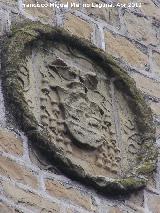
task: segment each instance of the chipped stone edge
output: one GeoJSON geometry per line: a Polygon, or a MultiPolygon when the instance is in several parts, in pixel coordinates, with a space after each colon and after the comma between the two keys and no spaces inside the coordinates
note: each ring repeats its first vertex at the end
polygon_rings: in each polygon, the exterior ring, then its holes
{"type": "Polygon", "coordinates": [[[30,141],[32,141],[33,145],[41,149],[49,157],[52,162],[56,162],[57,166],[70,177],[85,183],[86,184],[92,186],[102,193],[115,195],[127,193],[143,188],[147,182],[147,176],[150,176],[156,168],[157,156],[158,155],[154,145],[155,139],[155,129],[153,126],[152,112],[148,105],[146,104],[140,91],[136,88],[134,80],[118,65],[115,62],[112,57],[93,45],[89,42],[76,36],[70,34],[62,28],[53,28],[49,25],[45,25],[39,22],[35,22],[25,21],[25,22],[14,26],[12,29],[12,33],[8,39],[4,42],[2,54],[2,87],[4,92],[6,108],[13,114],[19,127],[26,133],[30,141]],[[79,166],[73,164],[68,158],[63,155],[62,151],[57,148],[51,141],[51,139],[47,131],[41,128],[31,111],[30,111],[23,94],[22,88],[17,78],[19,67],[22,64],[25,57],[24,50],[27,45],[30,45],[34,42],[38,41],[40,39],[46,41],[48,40],[66,43],[73,47],[78,49],[83,52],[86,56],[93,60],[105,70],[109,76],[115,79],[114,82],[115,86],[127,95],[129,99],[130,106],[136,116],[138,126],[143,136],[143,140],[141,150],[140,150],[143,155],[138,155],[137,160],[139,162],[137,167],[132,171],[126,177],[117,179],[107,178],[103,176],[92,177],[88,174],[79,166]]]}

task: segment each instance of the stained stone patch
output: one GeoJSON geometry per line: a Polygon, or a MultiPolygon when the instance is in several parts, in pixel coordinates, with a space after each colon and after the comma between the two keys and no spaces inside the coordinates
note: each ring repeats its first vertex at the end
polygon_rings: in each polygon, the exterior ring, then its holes
{"type": "Polygon", "coordinates": [[[19,28],[14,28],[12,35],[4,46],[6,54],[2,56],[4,62],[2,66],[3,74],[3,87],[5,95],[6,105],[16,119],[19,126],[27,135],[30,141],[37,147],[41,149],[51,162],[72,178],[80,180],[86,184],[91,185],[102,192],[107,193],[116,194],[133,191],[144,187],[148,176],[155,170],[155,166],[157,154],[154,147],[155,131],[153,127],[151,110],[145,103],[141,94],[136,88],[133,80],[115,63],[111,57],[105,54],[87,41],[82,40],[60,29],[50,27],[37,22],[25,24],[19,28]]]}

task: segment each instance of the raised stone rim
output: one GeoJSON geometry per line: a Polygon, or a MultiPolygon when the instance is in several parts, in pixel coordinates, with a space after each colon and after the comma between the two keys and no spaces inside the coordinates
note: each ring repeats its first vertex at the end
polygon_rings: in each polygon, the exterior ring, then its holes
{"type": "Polygon", "coordinates": [[[152,113],[150,107],[146,104],[140,91],[136,88],[135,83],[131,78],[120,66],[116,64],[112,57],[86,40],[79,38],[60,28],[54,28],[48,25],[45,25],[39,22],[30,22],[20,24],[12,28],[12,33],[4,44],[2,55],[2,82],[5,98],[6,107],[14,116],[20,128],[25,132],[28,137],[36,147],[44,151],[47,155],[51,157],[51,160],[55,161],[61,169],[63,171],[72,178],[80,180],[88,185],[90,185],[102,192],[108,194],[121,194],[139,189],[145,186],[147,182],[147,176],[155,170],[157,158],[157,152],[154,145],[155,137],[155,129],[153,123],[152,113]],[[62,42],[69,44],[71,46],[80,50],[92,60],[96,59],[96,63],[100,65],[104,69],[105,69],[109,76],[113,77],[117,76],[114,82],[117,87],[123,91],[127,92],[131,97],[131,101],[134,112],[137,116],[137,123],[144,137],[144,141],[142,147],[146,152],[145,159],[141,159],[141,164],[136,169],[136,173],[123,178],[115,179],[108,178],[103,176],[99,177],[93,177],[86,173],[82,168],[75,165],[58,150],[52,142],[51,144],[49,134],[42,129],[41,129],[32,113],[29,109],[24,97],[21,87],[17,80],[17,73],[19,66],[23,61],[24,56],[24,50],[26,46],[31,44],[39,39],[44,40],[48,40],[62,42]]]}

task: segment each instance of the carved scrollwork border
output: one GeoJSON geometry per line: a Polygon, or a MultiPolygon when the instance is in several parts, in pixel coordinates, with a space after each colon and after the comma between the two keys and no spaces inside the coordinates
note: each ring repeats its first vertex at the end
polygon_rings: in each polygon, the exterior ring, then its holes
{"type": "Polygon", "coordinates": [[[129,76],[120,66],[116,64],[112,57],[96,47],[89,42],[76,36],[70,34],[65,30],[58,28],[53,28],[47,25],[44,25],[38,22],[27,22],[14,27],[10,36],[4,43],[2,54],[2,82],[5,98],[6,107],[14,116],[20,128],[25,132],[29,139],[36,146],[45,152],[50,159],[56,162],[58,167],[72,178],[79,180],[107,194],[121,194],[139,189],[145,186],[147,181],[147,176],[153,173],[156,167],[157,153],[154,145],[155,139],[155,132],[151,110],[145,102],[141,93],[136,87],[135,82],[129,76]],[[40,127],[25,101],[21,86],[17,80],[17,73],[19,69],[19,65],[22,64],[26,54],[25,50],[26,46],[30,45],[34,42],[40,40],[44,41],[48,40],[67,43],[72,47],[76,48],[81,51],[88,57],[93,60],[105,70],[109,76],[115,79],[114,83],[116,87],[127,94],[129,98],[130,107],[131,107],[137,118],[137,124],[143,136],[142,148],[145,153],[143,157],[138,156],[140,163],[137,168],[134,169],[135,173],[119,179],[114,179],[103,177],[94,177],[87,174],[82,168],[75,165],[61,153],[51,141],[50,137],[46,131],[40,127]]]}

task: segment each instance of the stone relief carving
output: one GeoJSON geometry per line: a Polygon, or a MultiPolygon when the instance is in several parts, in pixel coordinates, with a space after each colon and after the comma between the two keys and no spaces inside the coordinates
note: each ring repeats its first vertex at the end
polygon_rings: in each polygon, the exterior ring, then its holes
{"type": "MultiPolygon", "coordinates": [[[[21,101],[17,102],[22,106],[23,116],[21,114],[27,125],[24,130],[29,137],[37,141],[37,145],[56,156],[55,158],[62,162],[71,173],[73,172],[79,177],[90,181],[92,185],[98,188],[103,189],[107,192],[112,189],[117,188],[117,193],[140,188],[145,185],[144,179],[139,177],[147,162],[151,171],[155,169],[156,153],[153,147],[154,135],[154,130],[150,127],[144,125],[138,120],[138,116],[132,108],[130,102],[136,103],[136,98],[122,89],[117,87],[116,81],[121,77],[119,73],[110,74],[109,70],[120,68],[112,62],[100,54],[102,62],[106,59],[106,63],[112,66],[104,67],[80,48],[80,44],[97,55],[95,48],[79,42],[79,47],[73,45],[73,41],[67,42],[63,42],[58,39],[53,40],[49,39],[39,39],[40,31],[37,36],[37,26],[33,24],[30,35],[24,29],[24,33],[31,37],[26,43],[26,53],[22,56],[21,62],[17,61],[18,71],[12,72],[4,66],[5,73],[8,73],[8,79],[4,81],[4,88],[11,89],[10,77],[16,78],[16,84],[19,85],[21,101]],[[147,146],[152,146],[151,156],[147,156],[143,155],[147,146]],[[32,119],[28,113],[27,112],[32,112],[32,119]],[[142,155],[142,161],[139,160],[139,155],[142,155]],[[145,136],[145,131],[147,131],[148,136],[145,136]],[[37,137],[37,131],[41,135],[37,137]],[[33,41],[33,44],[28,44],[33,41]]],[[[45,32],[40,23],[40,30],[43,35],[51,36],[49,27],[46,29],[50,32],[45,32]]],[[[63,35],[63,33],[58,31],[61,38],[67,38],[74,39],[69,35],[63,35]]],[[[142,104],[147,113],[148,108],[142,100],[142,104]]],[[[131,87],[133,86],[137,94],[134,84],[131,82],[131,87]]],[[[52,35],[56,35],[56,31],[53,30],[52,35]]],[[[17,93],[19,92],[17,88],[13,86],[17,93]]],[[[150,120],[151,115],[147,115],[150,117],[144,119],[150,120]]],[[[127,74],[123,73],[128,78],[127,74]]]]}

